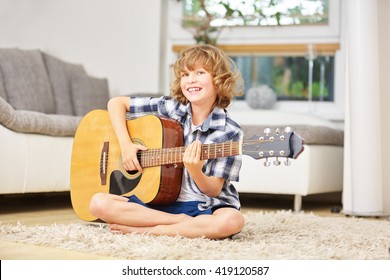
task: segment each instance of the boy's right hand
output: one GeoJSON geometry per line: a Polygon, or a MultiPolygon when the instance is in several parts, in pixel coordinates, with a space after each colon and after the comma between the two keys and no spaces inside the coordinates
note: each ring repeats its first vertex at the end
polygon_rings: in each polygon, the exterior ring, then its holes
{"type": "Polygon", "coordinates": [[[122,162],[125,169],[125,170],[130,171],[137,170],[141,172],[142,172],[142,167],[139,162],[138,160],[137,153],[139,150],[148,150],[145,146],[137,144],[131,143],[133,142],[128,142],[127,144],[122,146],[121,148],[121,152],[122,162]]]}

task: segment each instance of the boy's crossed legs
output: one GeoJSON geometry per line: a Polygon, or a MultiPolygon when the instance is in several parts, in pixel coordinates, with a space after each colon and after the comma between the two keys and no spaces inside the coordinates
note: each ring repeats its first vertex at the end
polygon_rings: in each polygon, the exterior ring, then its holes
{"type": "Polygon", "coordinates": [[[244,225],[245,220],[240,211],[234,208],[228,207],[219,208],[209,215],[206,214],[193,217],[183,214],[172,214],[146,207],[137,203],[128,202],[128,198],[110,194],[100,193],[93,196],[90,206],[91,214],[110,224],[110,229],[124,233],[149,233],[155,235],[161,235],[174,236],[179,235],[193,238],[200,237],[204,237],[212,239],[219,239],[228,237],[240,232],[244,225]]]}

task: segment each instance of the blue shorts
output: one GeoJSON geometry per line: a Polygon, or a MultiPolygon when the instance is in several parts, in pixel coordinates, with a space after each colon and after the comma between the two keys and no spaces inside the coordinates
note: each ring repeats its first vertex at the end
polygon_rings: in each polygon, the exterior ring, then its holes
{"type": "Polygon", "coordinates": [[[204,214],[210,215],[214,212],[212,208],[210,208],[206,210],[200,210],[199,211],[198,206],[201,202],[196,201],[182,202],[176,202],[172,204],[168,205],[152,205],[146,204],[139,199],[136,195],[133,195],[129,196],[124,196],[129,199],[127,200],[130,202],[136,203],[144,206],[149,208],[165,212],[173,214],[185,214],[194,217],[200,215],[206,215],[204,214]]]}

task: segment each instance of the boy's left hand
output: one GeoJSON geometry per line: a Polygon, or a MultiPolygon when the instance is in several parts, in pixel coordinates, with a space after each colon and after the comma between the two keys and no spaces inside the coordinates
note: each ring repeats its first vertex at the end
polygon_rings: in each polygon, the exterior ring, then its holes
{"type": "Polygon", "coordinates": [[[183,158],[183,163],[184,165],[187,169],[190,174],[192,174],[200,171],[201,173],[204,162],[205,161],[200,159],[201,155],[201,143],[198,139],[188,146],[187,147],[184,153],[183,158]]]}

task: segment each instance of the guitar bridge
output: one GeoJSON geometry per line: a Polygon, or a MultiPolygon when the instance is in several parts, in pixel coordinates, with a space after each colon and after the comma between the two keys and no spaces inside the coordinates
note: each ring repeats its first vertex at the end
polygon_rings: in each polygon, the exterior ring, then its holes
{"type": "Polygon", "coordinates": [[[107,174],[108,158],[109,146],[109,142],[104,142],[101,153],[100,162],[100,173],[101,185],[106,185],[107,179],[107,174]]]}

